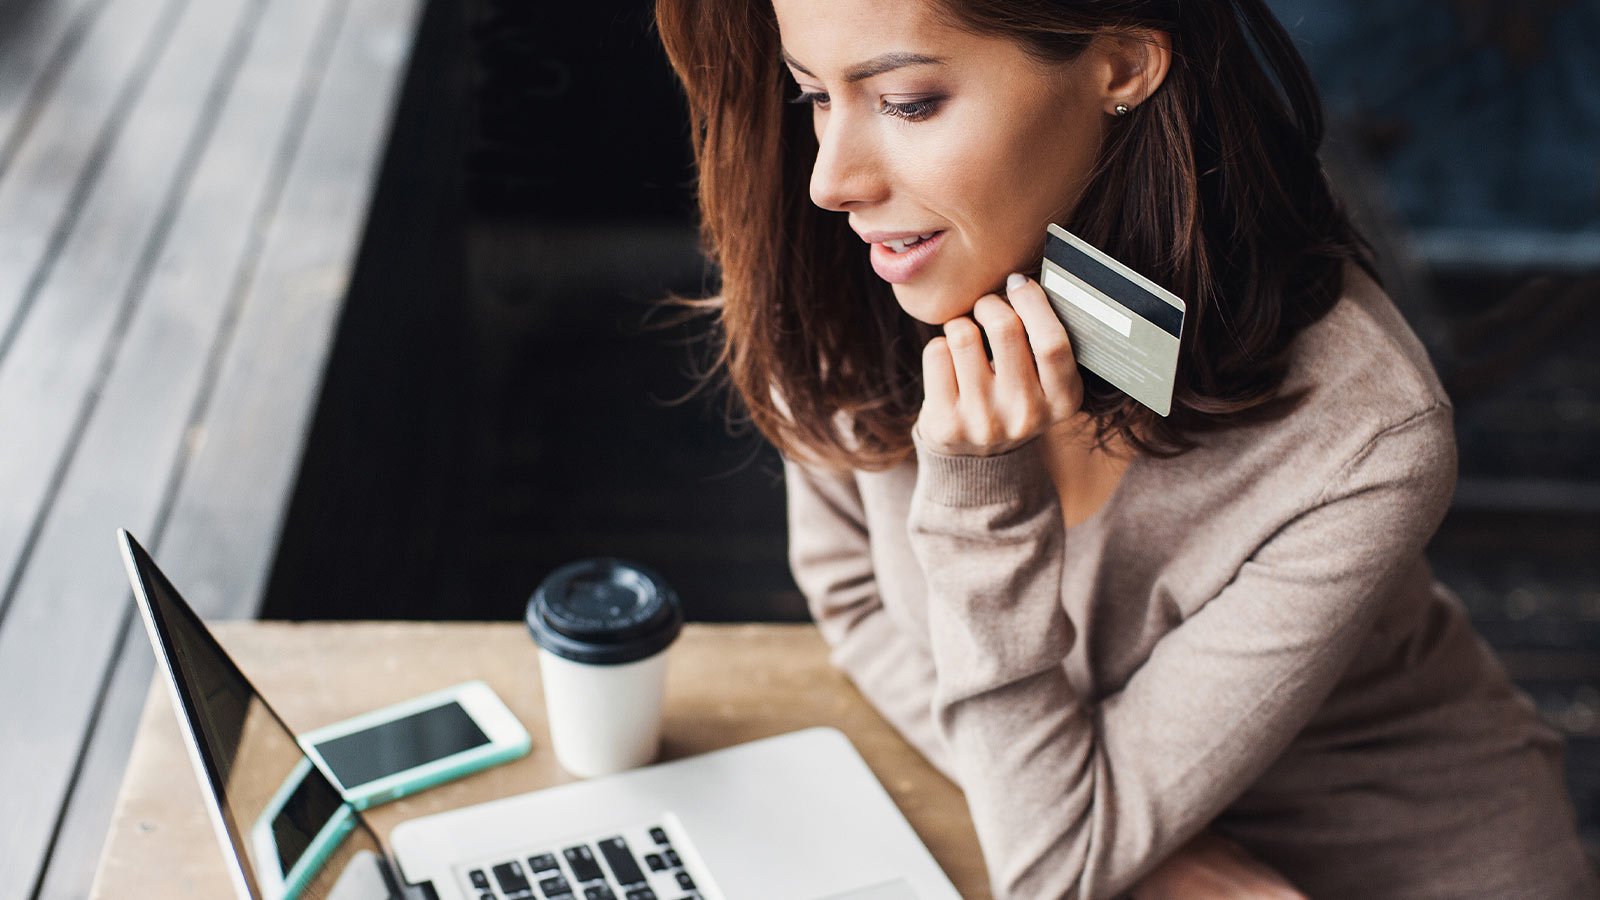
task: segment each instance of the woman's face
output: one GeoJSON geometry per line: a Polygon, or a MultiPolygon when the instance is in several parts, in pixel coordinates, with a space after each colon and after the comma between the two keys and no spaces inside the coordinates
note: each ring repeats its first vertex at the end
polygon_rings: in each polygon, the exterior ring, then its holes
{"type": "Polygon", "coordinates": [[[1084,187],[1099,150],[1106,121],[1105,97],[1092,80],[1092,52],[1066,64],[1043,66],[1007,39],[971,35],[935,22],[928,0],[774,0],[785,59],[801,93],[812,95],[819,148],[810,183],[811,201],[824,209],[846,213],[880,277],[891,282],[899,304],[911,316],[935,326],[970,312],[980,295],[1000,291],[1008,272],[1037,270],[1044,249],[1047,222],[1065,223],[1084,187]],[[882,242],[891,237],[936,234],[934,239],[901,255],[882,242]]]}

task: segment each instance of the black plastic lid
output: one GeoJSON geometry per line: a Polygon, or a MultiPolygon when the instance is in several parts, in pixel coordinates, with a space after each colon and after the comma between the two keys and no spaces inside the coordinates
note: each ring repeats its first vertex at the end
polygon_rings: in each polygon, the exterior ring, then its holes
{"type": "Polygon", "coordinates": [[[555,655],[580,663],[614,665],[644,659],[666,648],[681,630],[683,616],[677,595],[657,573],[641,565],[609,557],[583,559],[560,567],[544,579],[527,604],[526,621],[536,644],[555,655]]]}

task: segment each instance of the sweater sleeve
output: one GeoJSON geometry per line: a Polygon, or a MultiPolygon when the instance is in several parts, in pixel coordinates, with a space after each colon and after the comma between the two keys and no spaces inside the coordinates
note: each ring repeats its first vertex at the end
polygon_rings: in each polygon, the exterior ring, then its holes
{"type": "Polygon", "coordinates": [[[1082,701],[1066,677],[1062,663],[1078,636],[1060,601],[1066,533],[1037,441],[995,457],[951,457],[917,446],[919,472],[910,512],[910,540],[929,584],[930,648],[937,680],[931,715],[967,797],[997,898],[1103,898],[1120,896],[1218,815],[1269,767],[1322,704],[1359,648],[1394,584],[1415,561],[1444,515],[1456,478],[1455,446],[1449,406],[1442,404],[1376,433],[1311,503],[1260,545],[1221,591],[1160,641],[1122,689],[1093,706],[1082,701]]]}
{"type": "Polygon", "coordinates": [[[890,723],[946,777],[956,779],[946,752],[934,734],[930,712],[934,683],[933,664],[926,650],[911,640],[889,616],[879,598],[862,500],[852,476],[807,467],[784,457],[791,570],[825,642],[831,646],[830,659],[890,723]]]}

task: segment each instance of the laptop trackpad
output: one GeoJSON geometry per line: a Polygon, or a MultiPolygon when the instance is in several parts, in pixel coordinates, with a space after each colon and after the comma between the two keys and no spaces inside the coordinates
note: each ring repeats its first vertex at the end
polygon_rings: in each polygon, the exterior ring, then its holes
{"type": "Polygon", "coordinates": [[[907,881],[900,879],[829,895],[817,900],[917,900],[918,896],[907,881]]]}

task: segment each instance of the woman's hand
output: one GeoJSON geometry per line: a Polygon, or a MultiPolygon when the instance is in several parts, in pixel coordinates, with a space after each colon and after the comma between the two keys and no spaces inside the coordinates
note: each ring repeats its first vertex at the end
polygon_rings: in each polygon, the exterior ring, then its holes
{"type": "Polygon", "coordinates": [[[1007,281],[1008,301],[992,293],[978,299],[971,316],[953,319],[944,326],[945,334],[930,341],[923,352],[924,401],[914,430],[929,448],[946,455],[993,456],[1012,450],[1078,413],[1083,399],[1083,386],[1068,336],[1039,283],[1014,273],[1007,281]],[[982,338],[986,334],[993,354],[992,366],[985,355],[982,338]]]}
{"type": "Polygon", "coordinates": [[[1134,900],[1306,900],[1305,896],[1280,874],[1259,861],[1238,844],[1209,830],[1203,831],[1134,886],[1128,895],[1134,900]]]}

